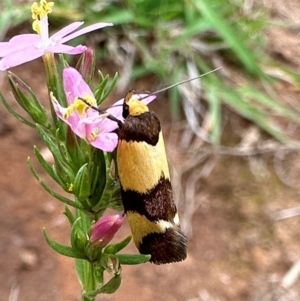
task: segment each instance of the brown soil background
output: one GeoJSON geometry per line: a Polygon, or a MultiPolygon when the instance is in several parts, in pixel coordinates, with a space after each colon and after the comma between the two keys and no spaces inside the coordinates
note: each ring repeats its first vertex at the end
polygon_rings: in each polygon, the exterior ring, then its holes
{"type": "MultiPolygon", "coordinates": [[[[162,266],[156,266],[149,263],[137,266],[124,266],[122,285],[114,295],[99,296],[97,300],[145,300],[242,301],[300,300],[299,280],[287,290],[283,289],[280,284],[283,277],[294,263],[300,258],[300,216],[278,221],[272,220],[271,215],[275,211],[299,206],[300,192],[297,187],[290,187],[282,183],[275,173],[270,156],[257,156],[256,161],[259,171],[254,173],[248,158],[228,157],[218,157],[216,165],[208,177],[197,182],[195,203],[196,208],[191,221],[193,230],[189,238],[189,251],[187,260],[181,263],[162,266]]],[[[63,206],[44,191],[30,173],[26,163],[27,157],[33,155],[32,145],[44,147],[37,134],[13,118],[2,106],[0,110],[0,245],[0,300],[21,301],[37,300],[42,301],[56,300],[75,301],[80,300],[80,286],[77,282],[72,259],[63,257],[57,254],[48,247],[42,235],[42,228],[46,227],[49,234],[61,243],[69,244],[69,227],[66,219],[62,214],[63,206]]],[[[287,28],[270,27],[264,34],[268,41],[268,51],[287,63],[295,69],[300,71],[299,40],[299,26],[300,4],[296,1],[279,2],[270,0],[264,3],[273,11],[273,15],[287,23],[287,28]]],[[[47,102],[47,94],[43,80],[44,76],[41,61],[38,60],[12,70],[30,85],[40,98],[47,102]]],[[[167,138],[169,126],[165,124],[167,147],[171,162],[175,169],[180,166],[179,155],[173,154],[176,147],[173,140],[167,138]]],[[[0,89],[12,105],[16,107],[3,72],[0,76],[0,89]]],[[[289,87],[283,87],[282,93],[287,93],[296,103],[300,94],[289,87]]],[[[115,239],[120,239],[129,234],[129,229],[126,223],[115,239]]],[[[299,163],[299,155],[294,155],[288,167],[299,163]]],[[[162,111],[158,101],[150,107],[155,111],[162,111]]],[[[126,249],[128,253],[137,251],[131,243],[126,249]]],[[[169,117],[167,111],[160,114],[162,122],[169,117]]],[[[46,176],[42,170],[38,168],[43,178],[51,185],[51,181],[46,176]]],[[[142,82],[137,89],[143,89],[142,82]]]]}

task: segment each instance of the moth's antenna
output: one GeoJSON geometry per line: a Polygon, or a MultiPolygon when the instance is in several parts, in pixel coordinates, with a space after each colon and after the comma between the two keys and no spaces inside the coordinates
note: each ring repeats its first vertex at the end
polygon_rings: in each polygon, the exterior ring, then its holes
{"type": "Polygon", "coordinates": [[[199,76],[182,81],[161,89],[157,91],[151,93],[146,96],[142,97],[140,100],[144,99],[150,96],[151,95],[155,95],[162,92],[177,86],[194,80],[197,79],[198,79],[216,71],[222,68],[222,66],[207,72],[199,76]]]}
{"type": "Polygon", "coordinates": [[[123,124],[122,121],[118,119],[106,111],[102,110],[97,107],[92,105],[86,100],[83,98],[79,97],[77,97],[81,100],[91,108],[97,111],[102,114],[109,114],[106,117],[111,120],[117,122],[117,123],[120,128],[123,124]]]}
{"type": "MultiPolygon", "coordinates": [[[[215,69],[207,72],[199,76],[182,81],[169,86],[159,90],[152,93],[150,93],[139,99],[142,100],[152,95],[155,95],[162,92],[177,86],[200,78],[205,76],[218,70],[222,68],[223,67],[219,67],[215,69]]],[[[79,97],[80,101],[81,100],[90,107],[95,110],[102,114],[108,114],[107,117],[109,119],[116,122],[120,128],[123,124],[122,121],[121,121],[115,117],[104,110],[102,110],[95,106],[91,105],[88,101],[83,98],[79,97]]],[[[116,105],[113,107],[118,106],[123,106],[121,105],[116,105]]]]}

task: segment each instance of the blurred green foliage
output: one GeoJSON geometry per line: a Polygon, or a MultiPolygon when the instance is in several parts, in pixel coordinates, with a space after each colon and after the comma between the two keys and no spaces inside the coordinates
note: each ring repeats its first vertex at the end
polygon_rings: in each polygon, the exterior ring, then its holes
{"type": "MultiPolygon", "coordinates": [[[[113,22],[116,26],[106,29],[108,43],[112,45],[106,53],[112,55],[107,59],[119,58],[119,65],[123,63],[130,80],[146,75],[153,74],[165,85],[204,73],[222,65],[224,69],[217,72],[201,78],[201,98],[208,102],[208,113],[211,119],[210,142],[219,144],[222,130],[221,113],[222,104],[226,104],[239,114],[252,121],[279,141],[286,143],[292,140],[288,133],[278,125],[278,116],[286,118],[290,121],[298,124],[300,120],[299,115],[285,104],[271,96],[272,85],[277,79],[267,74],[266,70],[270,67],[280,68],[284,72],[295,82],[299,82],[299,77],[291,70],[284,69],[271,59],[264,50],[265,45],[262,33],[268,21],[268,12],[261,7],[246,7],[247,1],[237,0],[228,1],[218,0],[187,0],[183,1],[173,0],[80,0],[76,1],[68,0],[57,0],[54,7],[51,22],[59,24],[77,20],[83,20],[88,24],[101,21],[113,22]],[[131,64],[127,63],[132,60],[131,64]]],[[[185,97],[176,89],[171,89],[170,96],[172,102],[171,109],[174,116],[179,113],[180,99],[185,97]]]]}

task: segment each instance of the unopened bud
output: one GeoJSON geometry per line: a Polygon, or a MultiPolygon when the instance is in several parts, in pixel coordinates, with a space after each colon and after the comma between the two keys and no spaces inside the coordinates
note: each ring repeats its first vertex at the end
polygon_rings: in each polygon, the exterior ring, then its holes
{"type": "Polygon", "coordinates": [[[89,48],[87,48],[87,50],[83,53],[78,62],[76,68],[85,80],[87,82],[88,82],[94,77],[95,65],[95,55],[93,49],[89,48]]]}
{"type": "Polygon", "coordinates": [[[102,248],[106,246],[109,243],[120,228],[123,222],[123,216],[120,214],[115,214],[117,215],[112,215],[103,217],[98,220],[92,227],[91,230],[90,241],[92,244],[102,248]]]}

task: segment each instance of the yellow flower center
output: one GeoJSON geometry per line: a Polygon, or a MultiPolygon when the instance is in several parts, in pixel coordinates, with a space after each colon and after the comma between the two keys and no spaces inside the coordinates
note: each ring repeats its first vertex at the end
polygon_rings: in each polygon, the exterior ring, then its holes
{"type": "Polygon", "coordinates": [[[97,104],[95,98],[88,94],[85,94],[83,98],[83,99],[89,103],[89,105],[84,102],[81,98],[77,97],[76,97],[74,101],[67,109],[63,117],[66,119],[68,119],[73,112],[76,111],[77,111],[80,116],[84,116],[85,113],[88,108],[90,108],[90,106],[96,106],[97,104]]]}

